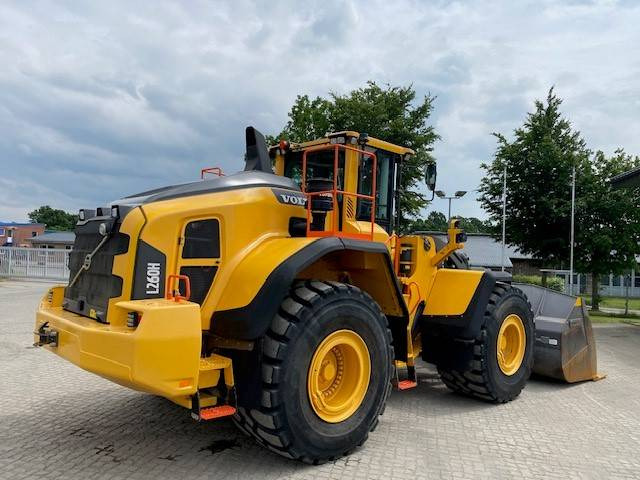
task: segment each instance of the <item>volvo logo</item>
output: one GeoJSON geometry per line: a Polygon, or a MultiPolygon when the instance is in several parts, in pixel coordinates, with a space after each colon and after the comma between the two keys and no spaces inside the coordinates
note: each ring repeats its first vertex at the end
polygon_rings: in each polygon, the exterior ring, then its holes
{"type": "Polygon", "coordinates": [[[280,203],[291,205],[302,206],[304,207],[306,204],[306,197],[301,192],[297,192],[289,190],[277,189],[271,189],[279,202],[280,203]]]}

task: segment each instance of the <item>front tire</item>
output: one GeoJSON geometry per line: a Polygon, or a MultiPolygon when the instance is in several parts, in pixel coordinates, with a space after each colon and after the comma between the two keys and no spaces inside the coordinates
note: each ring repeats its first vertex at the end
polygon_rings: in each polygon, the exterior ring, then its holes
{"type": "Polygon", "coordinates": [[[530,304],[522,291],[509,285],[497,284],[490,297],[485,313],[481,332],[473,346],[473,359],[464,370],[437,367],[442,380],[448,388],[458,393],[494,403],[504,403],[512,400],[520,394],[530,376],[533,364],[534,352],[534,330],[533,315],[530,304]]]}
{"type": "Polygon", "coordinates": [[[294,287],[282,304],[263,340],[262,375],[262,388],[259,408],[250,410],[240,407],[234,419],[239,427],[269,449],[283,456],[314,464],[322,463],[348,454],[366,441],[369,432],[374,429],[382,412],[391,389],[391,377],[394,359],[391,334],[386,318],[376,303],[368,294],[353,286],[335,282],[308,281],[294,287]]]}

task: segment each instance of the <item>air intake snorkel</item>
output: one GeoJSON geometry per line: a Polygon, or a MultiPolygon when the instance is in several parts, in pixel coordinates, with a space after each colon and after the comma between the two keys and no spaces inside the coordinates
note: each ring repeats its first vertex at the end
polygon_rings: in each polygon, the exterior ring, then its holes
{"type": "Polygon", "coordinates": [[[306,185],[306,189],[308,193],[321,192],[327,192],[326,194],[314,195],[309,196],[309,200],[311,204],[312,221],[310,225],[310,230],[315,231],[323,231],[325,228],[326,213],[333,210],[333,194],[327,191],[333,190],[333,180],[326,178],[309,178],[306,185]]]}

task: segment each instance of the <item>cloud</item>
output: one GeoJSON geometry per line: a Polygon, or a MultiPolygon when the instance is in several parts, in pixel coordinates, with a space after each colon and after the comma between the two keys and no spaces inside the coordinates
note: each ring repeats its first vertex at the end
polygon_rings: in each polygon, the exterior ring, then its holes
{"type": "MultiPolygon", "coordinates": [[[[202,166],[219,165],[227,172],[241,169],[245,125],[252,124],[269,134],[281,130],[296,94],[325,95],[332,90],[342,94],[371,80],[398,85],[413,84],[419,95],[437,95],[433,120],[441,139],[434,150],[439,162],[439,188],[448,191],[465,189],[471,192],[454,206],[454,213],[483,216],[473,192],[482,176],[479,164],[490,159],[496,144],[490,132],[509,133],[523,121],[535,98],[543,98],[551,84],[565,101],[562,109],[592,148],[612,152],[618,145],[639,154],[640,60],[640,8],[634,2],[468,2],[370,1],[257,2],[242,0],[231,2],[114,2],[81,4],[76,2],[5,2],[0,5],[0,181],[0,220],[25,220],[27,212],[43,204],[71,210],[98,205],[118,197],[162,185],[196,179],[202,166]]],[[[446,212],[446,202],[435,200],[433,207],[446,212]]]]}

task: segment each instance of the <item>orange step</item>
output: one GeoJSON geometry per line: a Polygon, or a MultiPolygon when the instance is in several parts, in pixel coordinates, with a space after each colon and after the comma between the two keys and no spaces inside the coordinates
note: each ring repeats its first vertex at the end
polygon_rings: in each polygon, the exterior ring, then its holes
{"type": "Polygon", "coordinates": [[[220,405],[201,409],[199,415],[201,420],[211,420],[224,417],[230,416],[236,413],[236,408],[232,406],[228,405],[220,405]]]}
{"type": "Polygon", "coordinates": [[[416,381],[408,380],[404,380],[399,382],[398,382],[397,386],[398,390],[406,390],[414,388],[418,385],[416,381]]]}

